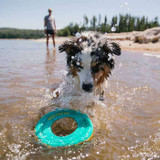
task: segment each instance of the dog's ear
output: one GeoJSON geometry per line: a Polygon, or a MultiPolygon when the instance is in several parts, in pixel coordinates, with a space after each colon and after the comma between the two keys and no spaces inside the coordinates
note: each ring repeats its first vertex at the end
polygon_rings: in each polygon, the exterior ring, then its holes
{"type": "Polygon", "coordinates": [[[71,41],[66,41],[61,45],[59,47],[59,52],[61,52],[65,51],[68,55],[72,55],[77,53],[81,51],[80,45],[79,47],[76,43],[75,43],[71,41]]]}
{"type": "Polygon", "coordinates": [[[121,49],[119,45],[120,44],[114,43],[116,42],[112,42],[110,43],[106,42],[103,46],[104,51],[107,53],[109,53],[114,54],[118,56],[121,55],[121,49]]]}
{"type": "Polygon", "coordinates": [[[118,44],[114,42],[112,42],[111,45],[112,45],[111,48],[112,53],[118,56],[121,55],[121,49],[119,45],[120,44],[118,44]]]}

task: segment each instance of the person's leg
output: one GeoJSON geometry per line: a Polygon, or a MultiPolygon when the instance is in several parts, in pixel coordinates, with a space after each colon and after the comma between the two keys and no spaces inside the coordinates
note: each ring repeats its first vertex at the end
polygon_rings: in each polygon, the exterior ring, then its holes
{"type": "Polygon", "coordinates": [[[49,39],[49,35],[47,35],[46,38],[46,45],[48,49],[49,39]]]}
{"type": "Polygon", "coordinates": [[[53,34],[52,36],[54,48],[55,48],[55,35],[53,34]]]}

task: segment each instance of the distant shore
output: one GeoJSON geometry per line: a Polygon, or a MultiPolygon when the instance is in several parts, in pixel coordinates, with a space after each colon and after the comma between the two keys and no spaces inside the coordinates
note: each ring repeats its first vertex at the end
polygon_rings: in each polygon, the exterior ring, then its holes
{"type": "Polygon", "coordinates": [[[122,50],[130,51],[143,52],[158,53],[160,54],[160,42],[154,43],[150,43],[152,42],[145,44],[134,43],[133,41],[128,40],[122,41],[116,40],[116,43],[117,41],[120,45],[122,50]]]}
{"type": "MultiPolygon", "coordinates": [[[[149,42],[151,43],[144,44],[134,43],[133,41],[129,40],[118,40],[114,39],[113,41],[114,41],[120,44],[122,50],[130,51],[143,52],[158,53],[160,54],[160,42],[155,43],[149,42]]],[[[71,39],[71,37],[57,37],[55,38],[56,44],[58,44],[59,45],[65,41],[71,39]]],[[[41,42],[45,43],[46,41],[46,39],[42,38],[44,39],[33,39],[33,41],[40,42],[41,42]]],[[[109,38],[111,38],[111,36],[109,33],[109,38]]],[[[52,41],[50,38],[50,43],[52,43],[52,41]]]]}

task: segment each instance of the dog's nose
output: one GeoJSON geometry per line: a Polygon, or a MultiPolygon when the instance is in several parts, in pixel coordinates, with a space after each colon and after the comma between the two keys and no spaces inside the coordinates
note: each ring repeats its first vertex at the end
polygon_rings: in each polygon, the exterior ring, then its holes
{"type": "Polygon", "coordinates": [[[87,83],[83,83],[82,85],[82,89],[88,92],[92,92],[93,86],[93,84],[91,83],[85,84],[87,83]]]}

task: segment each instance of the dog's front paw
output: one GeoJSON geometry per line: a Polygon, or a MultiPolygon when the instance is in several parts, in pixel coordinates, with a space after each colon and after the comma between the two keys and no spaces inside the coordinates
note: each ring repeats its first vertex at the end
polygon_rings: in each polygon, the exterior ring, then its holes
{"type": "Polygon", "coordinates": [[[52,94],[53,98],[54,99],[59,97],[60,93],[60,91],[56,90],[54,90],[52,94]]]}
{"type": "Polygon", "coordinates": [[[100,96],[99,100],[102,101],[104,101],[104,97],[102,96],[100,96]]]}
{"type": "Polygon", "coordinates": [[[104,90],[103,90],[100,95],[100,96],[99,100],[102,101],[104,101],[104,90]]]}

